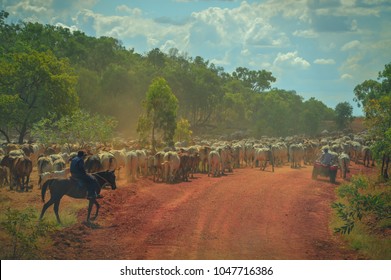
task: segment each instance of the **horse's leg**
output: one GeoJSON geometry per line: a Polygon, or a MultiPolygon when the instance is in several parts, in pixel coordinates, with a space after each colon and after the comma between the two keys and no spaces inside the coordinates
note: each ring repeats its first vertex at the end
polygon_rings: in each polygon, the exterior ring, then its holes
{"type": "Polygon", "coordinates": [[[89,199],[88,211],[87,216],[87,223],[90,223],[90,216],[94,202],[94,200],[97,201],[94,199],[89,199]]]}
{"type": "Polygon", "coordinates": [[[96,220],[96,218],[97,218],[100,206],[100,205],[95,199],[93,203],[96,205],[96,211],[94,217],[93,216],[92,220],[96,220]]]}
{"type": "Polygon", "coordinates": [[[49,207],[54,203],[55,203],[55,200],[51,199],[49,201],[45,203],[42,209],[41,214],[39,220],[43,220],[42,219],[44,215],[44,214],[48,208],[49,207]]]}
{"type": "Polygon", "coordinates": [[[59,215],[59,210],[60,198],[58,201],[57,199],[54,203],[54,210],[58,223],[61,224],[61,221],[59,215]]]}

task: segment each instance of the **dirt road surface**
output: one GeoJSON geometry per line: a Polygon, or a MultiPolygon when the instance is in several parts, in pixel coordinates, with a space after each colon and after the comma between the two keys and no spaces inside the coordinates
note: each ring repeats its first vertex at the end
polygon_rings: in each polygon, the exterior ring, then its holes
{"type": "MultiPolygon", "coordinates": [[[[267,169],[263,171],[256,168],[242,168],[223,176],[215,178],[209,177],[205,174],[195,174],[195,178],[185,182],[175,184],[155,183],[149,178],[141,178],[132,184],[122,180],[118,181],[118,190],[104,189],[100,212],[95,227],[91,228],[82,223],[86,216],[86,210],[81,210],[78,216],[80,223],[56,232],[54,245],[47,249],[47,255],[49,259],[138,260],[241,260],[256,259],[279,260],[321,260],[358,259],[363,258],[355,252],[347,248],[340,236],[333,233],[329,226],[332,210],[330,206],[335,197],[335,185],[329,183],[326,178],[311,179],[312,166],[294,170],[288,166],[275,168],[274,173],[267,169]]],[[[362,171],[365,167],[352,167],[352,174],[362,171]]],[[[46,215],[54,215],[51,207],[46,215]]],[[[344,181],[338,177],[338,182],[344,181]]]]}

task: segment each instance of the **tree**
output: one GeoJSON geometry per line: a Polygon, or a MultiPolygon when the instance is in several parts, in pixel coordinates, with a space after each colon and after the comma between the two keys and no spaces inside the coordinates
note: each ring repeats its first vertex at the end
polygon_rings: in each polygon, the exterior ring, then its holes
{"type": "Polygon", "coordinates": [[[25,110],[25,105],[17,95],[12,95],[0,94],[0,132],[5,138],[8,143],[12,142],[11,141],[11,134],[13,130],[18,124],[23,122],[23,113],[25,110]]]}
{"type": "Polygon", "coordinates": [[[156,143],[155,138],[155,134],[157,130],[163,132],[163,141],[165,141],[167,145],[173,145],[173,139],[176,127],[176,120],[178,105],[178,101],[176,97],[172,92],[168,84],[164,78],[159,77],[154,80],[151,84],[146,94],[146,98],[144,104],[146,111],[146,117],[150,120],[151,126],[151,136],[152,150],[155,150],[156,143]]]}
{"type": "Polygon", "coordinates": [[[188,120],[183,118],[181,118],[177,123],[174,137],[175,141],[179,141],[180,142],[185,141],[188,143],[190,142],[191,138],[192,132],[190,129],[190,124],[188,120]]]}
{"type": "Polygon", "coordinates": [[[320,132],[321,126],[321,122],[328,119],[334,119],[334,111],[321,102],[312,97],[308,100],[303,103],[302,120],[303,130],[306,134],[311,135],[315,135],[320,132]]]}
{"type": "Polygon", "coordinates": [[[4,128],[4,121],[0,121],[2,127],[0,131],[8,140],[9,138],[7,131],[12,128],[19,134],[18,142],[22,143],[33,124],[50,113],[55,113],[58,117],[71,112],[78,106],[78,97],[76,93],[75,86],[77,80],[67,59],[58,59],[49,51],[42,53],[35,51],[27,51],[23,53],[14,53],[8,54],[0,58],[0,107],[4,108],[8,106],[10,109],[0,111],[0,119],[11,120],[8,124],[13,127],[4,128]]]}
{"type": "Polygon", "coordinates": [[[141,114],[139,117],[136,130],[139,136],[139,142],[144,146],[146,146],[148,142],[149,133],[151,129],[151,122],[149,118],[144,114],[141,114]]]}
{"type": "Polygon", "coordinates": [[[92,115],[86,111],[78,110],[73,113],[74,114],[64,116],[57,120],[54,116],[45,118],[35,124],[32,130],[32,135],[40,140],[44,144],[58,143],[59,144],[68,144],[77,143],[84,147],[85,147],[92,142],[109,142],[113,137],[113,132],[118,123],[114,118],[97,115],[92,115]]]}
{"type": "Polygon", "coordinates": [[[17,25],[9,25],[5,23],[6,20],[9,15],[9,13],[5,11],[1,10],[3,11],[0,11],[0,53],[2,54],[7,53],[10,49],[14,49],[18,45],[16,42],[17,34],[18,29],[19,31],[19,26],[17,25]]]}
{"type": "Polygon", "coordinates": [[[382,72],[379,72],[378,81],[366,81],[355,87],[354,91],[356,96],[355,100],[363,105],[365,116],[365,122],[369,129],[370,137],[376,141],[373,148],[375,158],[379,161],[381,161],[381,177],[387,181],[389,178],[388,170],[391,153],[391,63],[388,63],[382,72]],[[372,85],[369,88],[368,84],[372,85]]]}
{"type": "Polygon", "coordinates": [[[233,72],[232,76],[242,81],[247,87],[256,92],[262,92],[271,87],[271,83],[276,81],[276,79],[272,74],[272,73],[265,70],[253,71],[255,70],[250,70],[244,67],[239,67],[233,72]]]}
{"type": "Polygon", "coordinates": [[[298,95],[293,91],[287,91],[279,89],[274,89],[269,92],[259,95],[258,96],[255,107],[254,122],[255,126],[254,130],[256,131],[257,136],[267,135],[270,136],[285,136],[297,134],[300,130],[299,121],[301,117],[300,113],[302,106],[302,97],[298,95]]]}
{"type": "Polygon", "coordinates": [[[336,117],[336,121],[337,127],[341,130],[346,129],[353,119],[352,113],[353,111],[353,107],[347,102],[340,102],[342,103],[338,103],[335,108],[336,117]]]}
{"type": "Polygon", "coordinates": [[[161,52],[159,48],[154,48],[156,49],[151,50],[147,55],[148,62],[156,69],[160,69],[164,67],[165,63],[165,54],[161,52]]]}

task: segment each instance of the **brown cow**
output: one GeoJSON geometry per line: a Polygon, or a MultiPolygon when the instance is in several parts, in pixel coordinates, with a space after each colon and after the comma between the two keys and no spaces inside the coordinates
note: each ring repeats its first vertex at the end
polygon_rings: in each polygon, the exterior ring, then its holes
{"type": "Polygon", "coordinates": [[[5,186],[3,185],[9,184],[8,177],[9,179],[8,171],[8,167],[4,166],[0,166],[0,187],[5,186]]]}
{"type": "Polygon", "coordinates": [[[30,178],[30,175],[32,171],[32,161],[26,156],[13,157],[8,155],[6,155],[1,162],[0,165],[8,167],[10,171],[10,189],[13,189],[13,185],[19,186],[21,191],[27,191],[30,178]]]}
{"type": "Polygon", "coordinates": [[[192,154],[190,154],[189,160],[190,168],[189,175],[193,180],[194,176],[194,173],[199,171],[198,170],[200,161],[200,156],[197,151],[196,153],[192,154]]]}
{"type": "Polygon", "coordinates": [[[180,162],[178,171],[178,175],[181,176],[183,181],[188,181],[189,175],[191,168],[190,161],[190,157],[188,153],[179,153],[180,162]]]}
{"type": "Polygon", "coordinates": [[[158,152],[157,152],[154,157],[153,172],[153,180],[154,182],[159,181],[159,179],[163,180],[163,171],[164,169],[162,165],[164,161],[164,157],[165,153],[162,151],[158,152]]]}

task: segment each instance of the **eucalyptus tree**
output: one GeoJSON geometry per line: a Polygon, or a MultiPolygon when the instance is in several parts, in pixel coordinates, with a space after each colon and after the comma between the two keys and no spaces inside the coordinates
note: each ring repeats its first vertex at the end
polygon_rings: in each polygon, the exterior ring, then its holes
{"type": "Polygon", "coordinates": [[[355,96],[355,100],[358,104],[363,106],[365,117],[365,122],[369,129],[371,136],[375,141],[373,148],[373,151],[377,160],[381,161],[381,176],[388,181],[389,177],[388,172],[391,154],[391,63],[388,63],[385,67],[383,71],[379,72],[377,81],[373,80],[367,80],[356,86],[354,90],[355,96]]]}
{"type": "Polygon", "coordinates": [[[158,77],[160,78],[155,78],[149,87],[145,99],[143,103],[147,114],[140,117],[139,122],[143,123],[145,127],[151,128],[151,138],[152,150],[155,150],[156,145],[155,134],[160,131],[162,134],[163,141],[168,145],[172,145],[176,127],[176,121],[178,106],[178,100],[172,92],[170,87],[164,78],[158,77]]]}
{"type": "Polygon", "coordinates": [[[353,111],[353,107],[347,102],[341,102],[337,104],[335,108],[336,120],[337,127],[342,130],[347,128],[349,124],[353,121],[353,114],[352,116],[353,111]]]}

